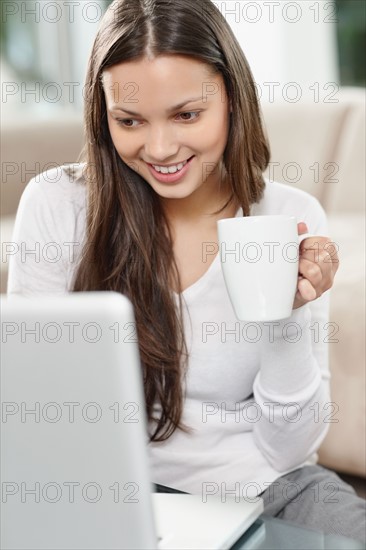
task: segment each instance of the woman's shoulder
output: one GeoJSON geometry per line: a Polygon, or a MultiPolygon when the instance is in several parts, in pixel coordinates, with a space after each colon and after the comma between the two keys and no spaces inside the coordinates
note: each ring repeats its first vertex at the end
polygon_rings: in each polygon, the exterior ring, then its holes
{"type": "Polygon", "coordinates": [[[258,204],[258,208],[264,209],[269,208],[273,209],[276,208],[286,208],[289,204],[291,207],[300,205],[302,207],[309,205],[313,206],[320,205],[318,199],[309,193],[292,185],[287,184],[264,178],[265,182],[265,188],[263,198],[258,204]]]}
{"type": "Polygon", "coordinates": [[[259,202],[251,205],[251,215],[266,215],[281,214],[295,216],[298,221],[304,221],[308,226],[310,231],[318,229],[326,230],[326,215],[324,210],[318,199],[305,191],[290,185],[278,182],[265,178],[265,187],[263,195],[259,202]]]}
{"type": "Polygon", "coordinates": [[[305,191],[290,185],[278,182],[265,178],[265,187],[263,195],[259,202],[251,205],[251,215],[274,215],[274,214],[294,216],[298,222],[302,221],[306,223],[310,232],[326,233],[327,229],[327,218],[324,210],[318,199],[305,191]]]}
{"type": "Polygon", "coordinates": [[[86,192],[87,190],[85,172],[85,163],[79,163],[75,164],[66,164],[50,168],[38,174],[31,179],[24,190],[22,198],[22,202],[31,200],[39,203],[46,202],[59,208],[66,203],[69,207],[71,202],[78,209],[85,208],[86,202],[86,192]]]}
{"type": "Polygon", "coordinates": [[[9,264],[8,293],[13,294],[27,294],[65,291],[70,288],[72,277],[80,255],[85,236],[86,218],[86,185],[82,178],[82,165],[78,166],[63,165],[51,168],[33,177],[27,185],[19,202],[12,235],[12,241],[17,252],[10,257],[9,264]]]}
{"type": "Polygon", "coordinates": [[[14,229],[14,237],[26,240],[26,235],[33,235],[35,241],[41,241],[47,238],[62,242],[68,239],[74,239],[83,234],[86,222],[87,198],[87,187],[85,183],[85,179],[82,175],[83,165],[64,165],[51,168],[33,177],[27,185],[21,197],[17,211],[14,229]]]}

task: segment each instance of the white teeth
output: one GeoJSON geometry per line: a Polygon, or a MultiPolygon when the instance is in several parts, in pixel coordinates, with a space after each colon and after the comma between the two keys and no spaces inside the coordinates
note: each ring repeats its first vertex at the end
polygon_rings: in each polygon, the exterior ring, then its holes
{"type": "Polygon", "coordinates": [[[154,165],[153,166],[155,170],[164,174],[170,173],[171,174],[175,173],[183,168],[188,161],[187,160],[182,163],[180,163],[177,165],[169,167],[158,166],[154,165]]]}

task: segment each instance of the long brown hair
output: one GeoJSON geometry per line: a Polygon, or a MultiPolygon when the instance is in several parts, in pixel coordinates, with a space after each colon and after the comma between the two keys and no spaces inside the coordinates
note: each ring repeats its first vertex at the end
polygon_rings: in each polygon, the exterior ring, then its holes
{"type": "Polygon", "coordinates": [[[87,229],[86,242],[74,282],[73,291],[114,290],[127,295],[134,306],[141,361],[143,366],[145,395],[148,418],[156,424],[150,438],[154,441],[164,441],[178,428],[186,430],[181,421],[184,396],[183,382],[188,357],[183,330],[181,295],[178,308],[167,282],[174,279],[177,288],[181,288],[179,275],[173,253],[171,233],[157,194],[136,171],[121,160],[111,139],[106,116],[106,105],[102,83],[102,73],[106,68],[125,61],[172,54],[185,55],[205,63],[213,74],[221,73],[232,108],[229,136],[223,157],[225,176],[230,184],[232,196],[223,208],[234,201],[242,207],[244,216],[249,215],[250,204],[259,201],[263,194],[264,182],[262,174],[269,162],[269,148],[262,128],[256,89],[250,69],[243,53],[225,18],[210,0],[115,0],[104,15],[91,52],[86,78],[84,115],[86,144],[81,160],[85,161],[88,198],[87,229]]]}

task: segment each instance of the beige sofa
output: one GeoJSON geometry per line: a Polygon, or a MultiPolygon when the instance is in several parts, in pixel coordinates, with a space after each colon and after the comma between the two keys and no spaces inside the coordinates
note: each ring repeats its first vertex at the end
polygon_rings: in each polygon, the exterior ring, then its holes
{"type": "MultiPolygon", "coordinates": [[[[365,295],[364,287],[365,213],[365,90],[343,88],[334,98],[338,102],[263,104],[263,111],[272,150],[272,161],[267,176],[304,189],[316,196],[328,213],[329,235],[338,246],[341,261],[332,293],[330,321],[337,332],[332,338],[339,341],[330,344],[330,361],[332,376],[332,400],[340,408],[333,418],[339,422],[331,423],[329,433],[319,452],[321,463],[340,472],[366,476],[365,451],[365,368],[364,345],[365,323],[364,309],[365,295]]],[[[76,161],[82,145],[82,123],[80,117],[61,116],[50,120],[13,121],[2,128],[1,238],[3,242],[11,241],[13,221],[22,190],[33,175],[50,167],[76,161]]],[[[6,292],[7,263],[1,259],[1,291],[6,292]]]]}

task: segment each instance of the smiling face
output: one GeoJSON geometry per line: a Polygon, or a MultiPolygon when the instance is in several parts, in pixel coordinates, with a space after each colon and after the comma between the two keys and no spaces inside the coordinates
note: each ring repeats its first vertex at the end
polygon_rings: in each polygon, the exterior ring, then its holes
{"type": "Polygon", "coordinates": [[[218,186],[223,173],[221,161],[227,143],[230,113],[229,103],[221,74],[210,75],[210,66],[191,58],[175,55],[167,55],[152,59],[124,62],[106,69],[103,73],[103,85],[107,107],[108,125],[113,142],[121,159],[134,170],[139,173],[163,200],[176,199],[212,202],[212,196],[217,194],[218,186]]]}

